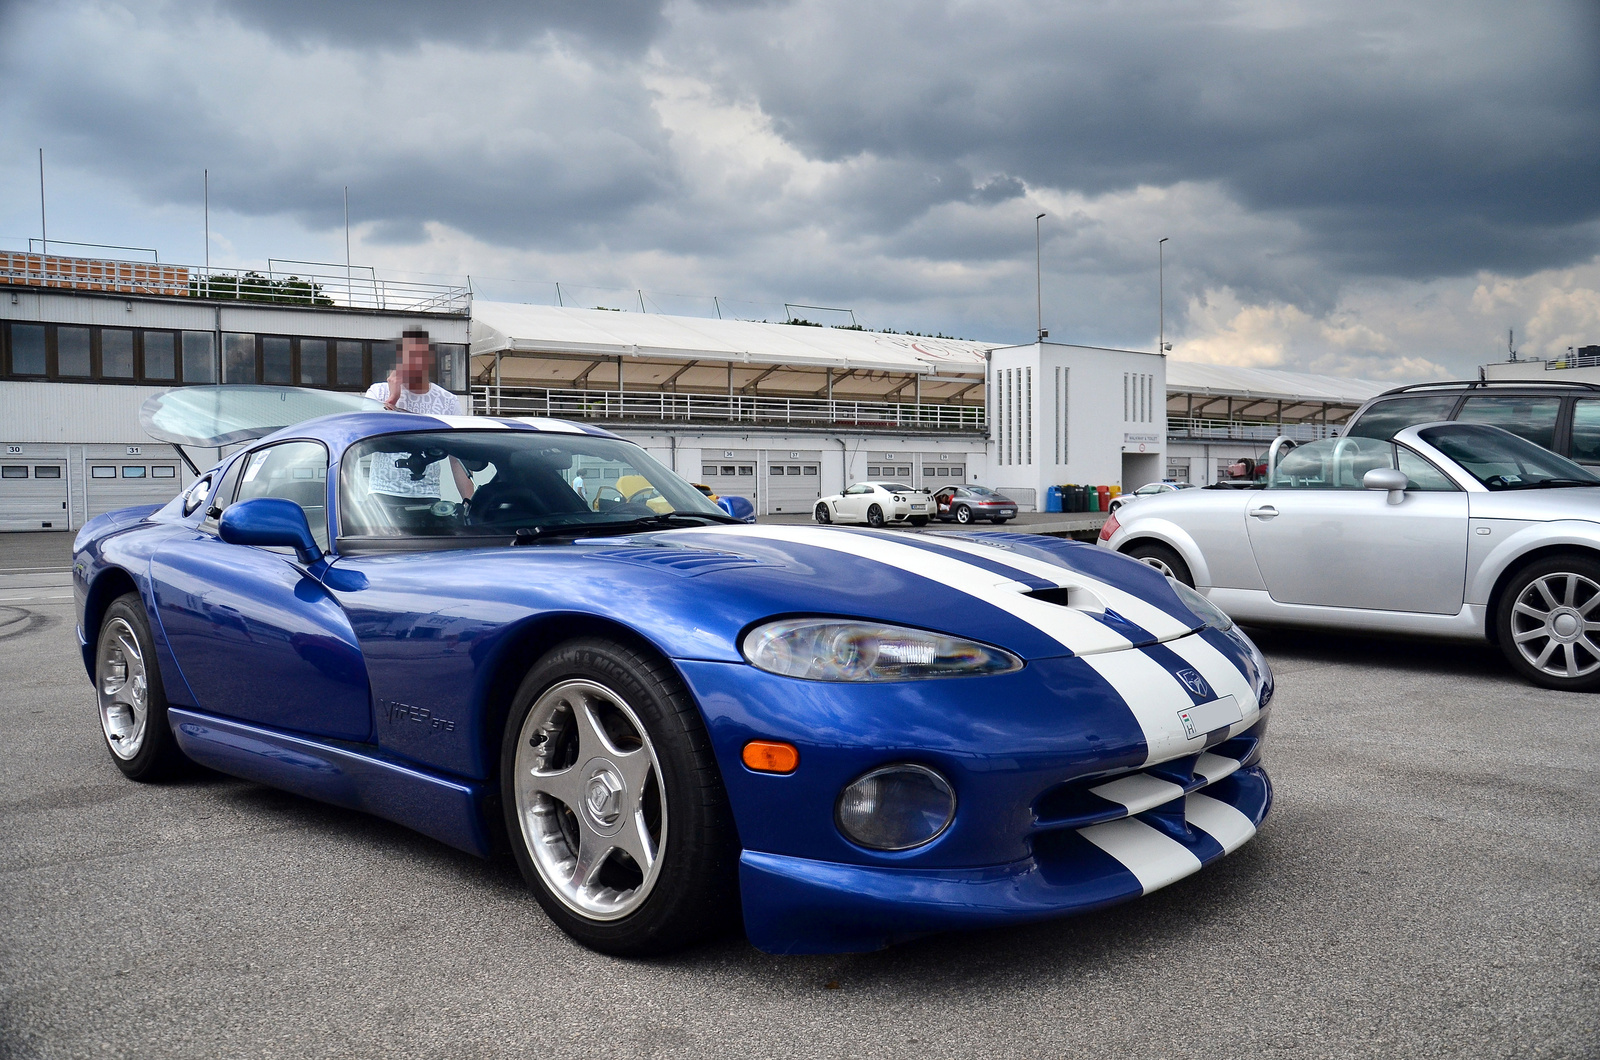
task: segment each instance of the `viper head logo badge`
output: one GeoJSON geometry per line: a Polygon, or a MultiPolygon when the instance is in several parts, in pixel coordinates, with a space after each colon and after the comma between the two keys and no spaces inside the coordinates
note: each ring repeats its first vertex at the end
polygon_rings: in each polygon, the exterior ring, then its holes
{"type": "Polygon", "coordinates": [[[1211,690],[1205,679],[1195,669],[1184,669],[1177,672],[1176,676],[1185,687],[1196,696],[1211,696],[1211,690]]]}

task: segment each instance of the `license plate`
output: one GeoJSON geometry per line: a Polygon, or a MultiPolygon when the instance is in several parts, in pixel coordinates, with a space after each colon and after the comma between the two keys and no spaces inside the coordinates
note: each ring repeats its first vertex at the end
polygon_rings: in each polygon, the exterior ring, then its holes
{"type": "Polygon", "coordinates": [[[999,512],[1000,515],[1009,517],[1015,515],[1016,513],[1014,509],[1007,509],[999,512]]]}
{"type": "Polygon", "coordinates": [[[918,511],[926,509],[924,504],[911,504],[911,510],[918,511]]]}
{"type": "Polygon", "coordinates": [[[1235,697],[1231,695],[1201,704],[1177,711],[1188,739],[1194,739],[1220,728],[1234,724],[1242,719],[1242,711],[1235,697]]]}

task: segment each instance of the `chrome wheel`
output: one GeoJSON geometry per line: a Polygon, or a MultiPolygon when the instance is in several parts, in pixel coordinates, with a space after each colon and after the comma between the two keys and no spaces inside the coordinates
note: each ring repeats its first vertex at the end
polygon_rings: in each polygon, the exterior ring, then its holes
{"type": "Polygon", "coordinates": [[[667,814],[659,761],[649,736],[633,710],[615,692],[591,680],[567,680],[550,687],[531,707],[519,733],[513,784],[518,822],[531,860],[549,891],[574,912],[594,920],[614,920],[628,915],[644,903],[657,879],[667,838],[667,814]]]}
{"type": "Polygon", "coordinates": [[[1568,572],[1556,572],[1534,578],[1518,595],[1511,614],[1511,636],[1517,650],[1526,662],[1541,673],[1560,678],[1580,678],[1600,671],[1600,614],[1600,584],[1586,576],[1568,572]]]}
{"type": "Polygon", "coordinates": [[[149,719],[149,679],[145,661],[134,631],[125,619],[116,616],[103,626],[97,647],[96,682],[102,727],[111,751],[120,759],[129,760],[137,755],[144,743],[149,719]]]}

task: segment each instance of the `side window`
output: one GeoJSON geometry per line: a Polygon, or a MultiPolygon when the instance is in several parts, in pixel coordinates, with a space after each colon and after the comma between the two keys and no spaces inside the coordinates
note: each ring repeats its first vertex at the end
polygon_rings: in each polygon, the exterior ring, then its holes
{"type": "Polygon", "coordinates": [[[328,524],[326,506],[328,457],[325,448],[317,442],[288,442],[262,449],[250,454],[243,462],[244,468],[240,478],[237,502],[267,496],[291,500],[304,510],[313,535],[321,549],[328,549],[328,524]]]}
{"type": "Polygon", "coordinates": [[[1498,426],[1547,449],[1553,448],[1556,421],[1561,399],[1553,397],[1522,397],[1511,395],[1469,397],[1464,403],[1456,420],[1498,426]]]}
{"type": "Polygon", "coordinates": [[[1407,475],[1407,489],[1421,491],[1455,491],[1459,488],[1428,461],[1410,450],[1396,445],[1397,468],[1407,475]]]}
{"type": "Polygon", "coordinates": [[[1458,398],[1458,394],[1434,394],[1394,398],[1373,404],[1347,431],[1345,435],[1389,440],[1402,428],[1416,424],[1449,419],[1458,398]]]}
{"type": "Polygon", "coordinates": [[[1600,399],[1577,399],[1574,403],[1571,431],[1571,458],[1581,463],[1600,463],[1600,399]]]}
{"type": "Polygon", "coordinates": [[[1366,472],[1378,468],[1393,468],[1392,446],[1388,443],[1368,438],[1348,436],[1340,439],[1326,439],[1313,442],[1295,448],[1281,458],[1272,481],[1275,489],[1358,490],[1363,488],[1363,478],[1366,472]]]}

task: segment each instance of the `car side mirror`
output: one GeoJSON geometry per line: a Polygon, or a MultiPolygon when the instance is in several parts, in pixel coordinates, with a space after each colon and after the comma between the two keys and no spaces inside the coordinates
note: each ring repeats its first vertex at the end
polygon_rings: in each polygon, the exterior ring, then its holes
{"type": "Polygon", "coordinates": [[[323,554],[311,531],[304,511],[300,505],[282,498],[260,497],[234,503],[223,511],[218,528],[219,537],[226,543],[264,547],[292,547],[302,564],[310,565],[321,559],[323,554]]]}
{"type": "Polygon", "coordinates": [[[1366,472],[1363,477],[1363,488],[1370,490],[1382,490],[1388,493],[1387,502],[1392,505],[1402,503],[1408,482],[1405,472],[1390,468],[1377,468],[1366,472]]]}

